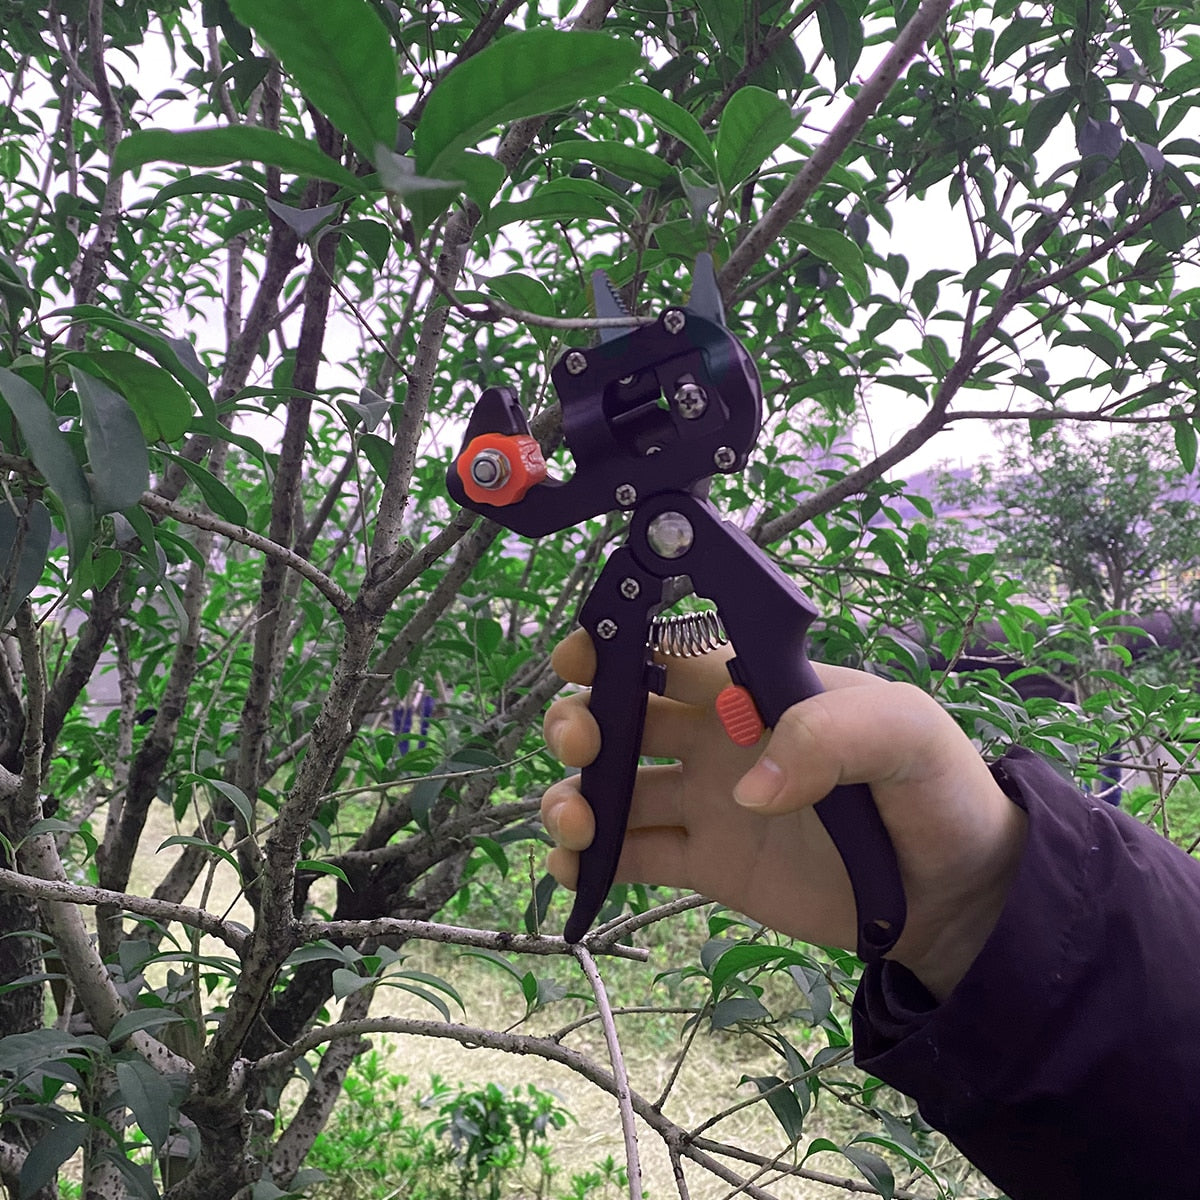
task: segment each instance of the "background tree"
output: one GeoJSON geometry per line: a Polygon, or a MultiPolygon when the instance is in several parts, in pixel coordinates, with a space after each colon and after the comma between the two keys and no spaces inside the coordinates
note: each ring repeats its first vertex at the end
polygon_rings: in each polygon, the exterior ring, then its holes
{"type": "Polygon", "coordinates": [[[953,499],[973,509],[972,517],[1006,564],[1020,573],[1028,591],[1046,600],[1073,596],[1086,598],[1097,611],[1116,610],[1136,615],[1189,605],[1188,581],[1200,560],[1200,518],[1197,513],[1194,477],[1181,464],[1169,430],[1153,426],[1148,429],[1071,434],[1054,428],[1034,441],[1009,437],[997,462],[978,472],[965,486],[951,486],[953,499]]]}
{"type": "MultiPolygon", "coordinates": [[[[557,685],[547,658],[620,529],[602,520],[531,546],[450,507],[442,481],[476,386],[519,380],[546,452],[566,471],[547,366],[590,335],[589,270],[605,266],[639,318],[677,299],[698,250],[714,252],[732,325],[760,362],[772,433],[746,476],[719,480],[713,494],[823,600],[826,656],[906,670],[945,700],[987,751],[1013,738],[1069,756],[1086,774],[1125,727],[1153,720],[1165,739],[1190,716],[1191,695],[1112,686],[1086,720],[1063,721],[906,659],[882,631],[911,619],[952,650],[981,618],[1011,615],[1013,588],[984,556],[931,549],[924,524],[900,522],[886,474],[952,421],[1163,423],[1193,466],[1196,330],[1187,269],[1195,250],[1193,95],[1200,71],[1191,4],[867,2],[587,4],[555,13],[519,3],[408,5],[381,0],[59,0],[47,5],[1,4],[0,450],[0,622],[0,869],[1,1178],[12,1194],[52,1196],[59,1166],[82,1147],[85,1195],[276,1196],[292,1189],[368,1033],[424,1033],[562,1061],[614,1095],[667,1142],[681,1196],[699,1171],[762,1196],[781,1175],[849,1187],[806,1159],[840,1152],[885,1196],[902,1164],[922,1196],[962,1191],[905,1103],[841,1069],[853,958],[787,944],[715,912],[700,956],[669,967],[703,988],[689,1027],[738,1028],[777,1057],[777,1074],[753,1077],[786,1142],[782,1154],[748,1150],[675,1123],[668,1094],[655,1102],[563,1039],[451,1023],[454,982],[403,965],[413,940],[562,958],[549,880],[536,881],[525,913],[489,911],[473,930],[432,923],[446,911],[469,922],[484,883],[523,858],[538,794],[557,771],[540,750],[536,718],[557,685]],[[832,459],[839,434],[899,394],[919,398],[924,414],[883,453],[832,459]],[[889,240],[898,205],[925,205],[973,247],[963,263],[941,238],[919,247],[889,240]],[[862,1114],[862,1134],[837,1143],[804,1132],[818,1093],[862,1114]],[[390,985],[428,999],[440,1021],[370,1014],[373,997],[390,985]],[[152,895],[137,895],[134,867],[162,841],[172,856],[152,895]],[[805,1026],[782,1018],[797,1002],[771,999],[780,978],[804,995],[805,1026]],[[1057,346],[1084,347],[1096,364],[1078,376],[1052,354],[1057,346]],[[242,897],[245,923],[213,898],[242,897]]],[[[621,889],[579,959],[604,1007],[594,955],[644,956],[639,931],[697,904],[621,889]]],[[[514,969],[531,1010],[560,994],[523,956],[514,969]]]]}

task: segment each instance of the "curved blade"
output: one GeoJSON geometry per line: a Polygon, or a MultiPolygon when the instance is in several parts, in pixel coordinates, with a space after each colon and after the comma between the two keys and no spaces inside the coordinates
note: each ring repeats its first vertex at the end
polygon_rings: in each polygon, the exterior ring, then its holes
{"type": "MultiPolygon", "coordinates": [[[[595,270],[592,277],[592,285],[595,313],[598,318],[610,318],[627,317],[631,314],[605,271],[595,270]]],[[[626,335],[630,330],[612,327],[606,327],[599,330],[600,342],[609,342],[626,335]]]]}
{"type": "Polygon", "coordinates": [[[725,328],[725,320],[723,304],[712,257],[708,252],[701,252],[697,257],[693,271],[692,288],[687,306],[689,310],[725,328]]]}

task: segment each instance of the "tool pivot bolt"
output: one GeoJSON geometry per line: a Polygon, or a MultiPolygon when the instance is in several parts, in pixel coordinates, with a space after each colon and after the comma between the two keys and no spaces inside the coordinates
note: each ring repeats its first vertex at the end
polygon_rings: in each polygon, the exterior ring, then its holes
{"type": "Polygon", "coordinates": [[[627,577],[620,583],[620,591],[622,596],[629,600],[636,599],[640,593],[640,584],[637,579],[631,577],[627,577]]]}
{"type": "Polygon", "coordinates": [[[470,467],[471,478],[477,485],[488,490],[495,490],[502,487],[511,473],[511,465],[507,456],[495,449],[484,449],[477,453],[470,467]]]}
{"type": "Polygon", "coordinates": [[[731,447],[725,446],[721,446],[715,452],[713,458],[714,463],[720,470],[728,470],[734,466],[737,457],[736,453],[731,447]]]}
{"type": "Polygon", "coordinates": [[[604,618],[597,623],[596,632],[599,637],[604,640],[611,640],[618,634],[618,627],[616,622],[608,618],[604,618]]]}
{"type": "Polygon", "coordinates": [[[670,509],[659,514],[650,521],[647,530],[647,539],[652,550],[662,558],[673,559],[680,557],[692,547],[694,540],[694,529],[686,515],[670,509]]]}
{"type": "Polygon", "coordinates": [[[567,354],[565,362],[567,371],[573,375],[578,375],[584,372],[587,368],[587,360],[585,355],[579,351],[572,351],[567,354]]]}
{"type": "Polygon", "coordinates": [[[682,331],[686,323],[686,318],[684,313],[677,309],[670,309],[664,314],[663,321],[664,327],[669,334],[677,334],[682,331]]]}
{"type": "Polygon", "coordinates": [[[632,484],[624,483],[616,487],[614,494],[617,504],[623,507],[628,507],[634,505],[637,501],[637,490],[632,484]]]}
{"type": "Polygon", "coordinates": [[[708,399],[705,390],[693,381],[686,381],[679,384],[674,394],[674,401],[680,413],[685,419],[694,420],[702,417],[708,406],[708,399]]]}

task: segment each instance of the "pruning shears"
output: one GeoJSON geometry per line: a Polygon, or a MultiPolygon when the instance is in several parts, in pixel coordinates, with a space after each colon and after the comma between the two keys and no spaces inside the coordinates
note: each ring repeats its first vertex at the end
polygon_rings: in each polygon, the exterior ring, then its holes
{"type": "MultiPolygon", "coordinates": [[[[581,857],[577,894],[563,936],[578,943],[596,919],[612,884],[627,824],[650,691],[662,694],[666,674],[661,655],[694,655],[730,640],[736,655],[727,662],[730,682],[715,702],[727,735],[738,745],[753,746],[792,704],[823,691],[806,653],[807,632],[818,612],[808,598],[739,528],[723,520],[707,496],[712,475],[743,470],[755,445],[762,422],[762,394],[755,364],[741,342],[727,329],[711,256],[699,256],[687,305],[667,307],[654,322],[629,331],[607,326],[596,347],[567,349],[550,373],[561,404],[565,439],[577,466],[569,479],[552,478],[513,389],[493,386],[481,395],[468,422],[462,450],[448,470],[447,489],[458,503],[524,536],[541,537],[618,508],[629,515],[627,540],[610,555],[577,617],[595,644],[597,665],[589,706],[602,734],[599,756],[582,771],[581,789],[595,815],[595,839],[581,857]],[[660,617],[679,576],[689,577],[693,591],[714,603],[717,611],[660,617]]],[[[815,808],[847,868],[857,906],[857,952],[864,961],[878,960],[894,946],[906,922],[906,902],[895,852],[867,785],[835,787],[815,808]]],[[[605,272],[592,276],[597,317],[629,315],[605,272]]]]}

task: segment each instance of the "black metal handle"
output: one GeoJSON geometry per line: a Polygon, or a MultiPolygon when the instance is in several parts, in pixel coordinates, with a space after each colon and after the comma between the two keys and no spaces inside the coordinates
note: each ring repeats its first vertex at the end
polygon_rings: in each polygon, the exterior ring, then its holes
{"type": "Polygon", "coordinates": [[[595,920],[612,885],[626,832],[650,690],[662,691],[663,669],[654,664],[645,645],[650,617],[661,605],[662,581],[639,567],[627,547],[618,548],[610,557],[579,615],[580,624],[591,634],[598,661],[589,706],[601,730],[600,754],[582,771],[581,789],[595,817],[595,836],[581,856],[576,898],[564,932],[566,942],[579,942],[595,920]]]}
{"type": "MultiPolygon", "coordinates": [[[[709,503],[686,493],[665,493],[638,508],[629,541],[639,560],[649,569],[689,574],[696,592],[715,601],[738,657],[729,663],[732,678],[750,691],[766,726],[774,726],[789,706],[824,691],[806,652],[807,632],[817,612],[809,599],[736,527],[721,520],[709,503]],[[650,531],[657,517],[668,512],[681,516],[690,527],[690,546],[666,562],[656,555],[650,531]]],[[[838,850],[849,876],[857,905],[857,952],[864,961],[876,961],[894,947],[906,921],[906,900],[895,850],[868,786],[860,784],[837,787],[814,808],[838,850]]]]}

